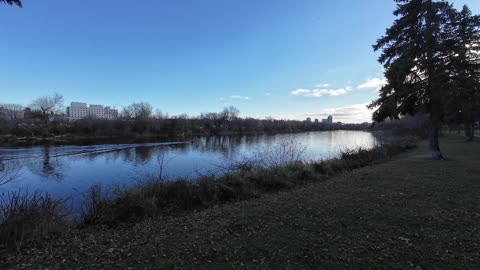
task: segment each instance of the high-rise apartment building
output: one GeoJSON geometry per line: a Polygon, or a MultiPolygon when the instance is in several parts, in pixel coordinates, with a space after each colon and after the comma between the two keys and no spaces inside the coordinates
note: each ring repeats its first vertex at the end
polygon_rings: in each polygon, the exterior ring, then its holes
{"type": "Polygon", "coordinates": [[[89,117],[93,118],[102,119],[116,119],[118,116],[118,110],[108,107],[104,107],[101,105],[91,105],[89,106],[85,103],[75,102],[71,102],[71,106],[67,107],[67,116],[71,119],[81,119],[89,117]]]}
{"type": "Polygon", "coordinates": [[[326,119],[322,119],[322,123],[329,124],[333,124],[333,116],[329,115],[326,119]]]}

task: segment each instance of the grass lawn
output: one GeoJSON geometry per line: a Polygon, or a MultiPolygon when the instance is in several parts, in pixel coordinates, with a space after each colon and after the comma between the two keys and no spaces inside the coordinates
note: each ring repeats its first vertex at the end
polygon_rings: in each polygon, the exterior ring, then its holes
{"type": "Polygon", "coordinates": [[[11,257],[3,268],[62,269],[175,269],[355,269],[480,269],[480,142],[465,142],[461,136],[451,134],[441,139],[441,145],[446,161],[430,161],[426,143],[422,143],[418,149],[398,156],[393,161],[348,172],[326,181],[307,185],[290,191],[266,195],[254,200],[224,205],[203,211],[141,222],[134,225],[125,225],[112,229],[101,227],[90,227],[80,230],[72,230],[60,239],[51,239],[40,246],[25,250],[20,256],[11,257]]]}

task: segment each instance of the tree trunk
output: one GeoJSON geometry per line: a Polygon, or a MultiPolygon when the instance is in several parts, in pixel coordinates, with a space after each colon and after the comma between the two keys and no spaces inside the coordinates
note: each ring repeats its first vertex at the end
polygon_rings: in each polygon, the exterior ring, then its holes
{"type": "Polygon", "coordinates": [[[438,121],[432,121],[432,123],[429,138],[429,143],[430,147],[431,155],[434,160],[442,160],[443,158],[439,145],[439,129],[440,125],[438,121]]]}
{"type": "Polygon", "coordinates": [[[474,140],[475,134],[475,123],[474,121],[471,125],[471,132],[472,140],[474,140]]]}
{"type": "Polygon", "coordinates": [[[474,125],[473,125],[470,123],[465,123],[464,125],[464,129],[465,135],[467,139],[467,141],[473,141],[474,135],[474,125]]]}
{"type": "Polygon", "coordinates": [[[467,123],[465,123],[464,126],[464,134],[467,139],[467,141],[471,141],[472,140],[471,129],[469,124],[467,123]]]}

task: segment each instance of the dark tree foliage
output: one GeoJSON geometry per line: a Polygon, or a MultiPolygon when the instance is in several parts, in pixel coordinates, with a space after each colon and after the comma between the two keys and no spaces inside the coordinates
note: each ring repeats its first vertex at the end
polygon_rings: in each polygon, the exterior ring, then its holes
{"type": "Polygon", "coordinates": [[[449,70],[451,90],[448,94],[446,111],[448,116],[447,121],[453,124],[463,124],[465,129],[465,134],[469,140],[473,140],[474,134],[474,122],[480,118],[480,16],[473,16],[468,7],[464,6],[460,12],[456,11],[452,11],[450,15],[451,19],[451,23],[446,30],[451,40],[450,44],[451,58],[449,70]]]}
{"type": "Polygon", "coordinates": [[[439,130],[447,112],[446,108],[451,106],[446,100],[452,90],[452,80],[457,77],[457,73],[452,71],[457,69],[453,63],[460,47],[456,39],[458,33],[465,30],[458,30],[453,23],[452,18],[456,11],[449,2],[428,0],[395,0],[398,6],[393,15],[399,17],[390,28],[386,30],[386,35],[379,39],[373,47],[375,51],[382,50],[378,61],[384,65],[387,84],[381,89],[379,98],[373,101],[368,107],[376,109],[373,115],[373,121],[382,121],[388,118],[398,119],[402,115],[412,115],[418,113],[425,113],[429,115],[431,126],[429,139],[432,157],[436,159],[443,159],[438,142],[439,130]]]}
{"type": "Polygon", "coordinates": [[[0,0],[0,4],[1,3],[12,5],[14,4],[20,7],[22,7],[22,3],[21,0],[0,0]]]}

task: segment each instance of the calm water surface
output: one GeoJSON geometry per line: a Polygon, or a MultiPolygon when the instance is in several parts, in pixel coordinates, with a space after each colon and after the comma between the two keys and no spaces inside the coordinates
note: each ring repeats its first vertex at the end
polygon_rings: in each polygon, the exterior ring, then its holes
{"type": "Polygon", "coordinates": [[[158,176],[160,172],[160,160],[163,155],[164,165],[163,174],[169,178],[192,177],[219,172],[233,161],[247,158],[260,149],[273,148],[282,141],[293,139],[305,147],[303,158],[307,160],[316,160],[336,157],[343,150],[361,147],[370,148],[379,143],[378,139],[371,133],[359,131],[334,131],[330,132],[312,132],[296,134],[204,137],[193,142],[181,143],[116,144],[112,145],[77,146],[40,146],[21,148],[0,148],[0,175],[15,167],[19,169],[19,176],[13,181],[0,187],[0,192],[11,191],[32,191],[48,192],[55,197],[76,200],[81,198],[81,194],[94,184],[99,184],[106,187],[121,186],[130,186],[149,177],[158,176]]]}

